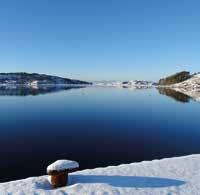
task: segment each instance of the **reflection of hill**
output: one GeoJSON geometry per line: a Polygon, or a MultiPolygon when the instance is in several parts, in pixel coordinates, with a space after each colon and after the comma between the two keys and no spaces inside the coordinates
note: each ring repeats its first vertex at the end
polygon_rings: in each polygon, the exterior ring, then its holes
{"type": "Polygon", "coordinates": [[[177,91],[175,92],[179,92],[190,97],[194,100],[200,102],[200,89],[199,88],[195,89],[191,88],[193,89],[176,88],[172,88],[175,90],[177,91]]]}
{"type": "Polygon", "coordinates": [[[160,94],[165,95],[174,99],[177,101],[182,102],[189,102],[190,98],[191,97],[180,92],[174,90],[170,88],[167,88],[163,87],[161,88],[157,88],[160,94]]]}
{"type": "Polygon", "coordinates": [[[122,86],[122,88],[131,89],[129,90],[133,90],[136,89],[134,90],[144,89],[148,89],[152,87],[150,86],[122,86]]]}
{"type": "Polygon", "coordinates": [[[35,87],[20,85],[3,85],[5,86],[0,86],[0,96],[19,96],[38,95],[43,94],[52,93],[64,90],[68,90],[75,89],[84,88],[84,86],[73,86],[55,85],[43,85],[35,87]]]}

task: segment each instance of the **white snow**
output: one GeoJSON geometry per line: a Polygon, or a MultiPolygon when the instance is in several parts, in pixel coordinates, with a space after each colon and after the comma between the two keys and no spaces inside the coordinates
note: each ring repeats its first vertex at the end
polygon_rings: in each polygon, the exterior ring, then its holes
{"type": "Polygon", "coordinates": [[[66,160],[57,160],[57,161],[53,163],[47,167],[47,172],[52,171],[60,171],[68,169],[74,169],[79,167],[79,165],[76,161],[66,160]]]}
{"type": "Polygon", "coordinates": [[[48,176],[37,177],[0,184],[0,194],[3,195],[13,194],[22,195],[28,194],[41,195],[49,195],[56,194],[64,195],[62,194],[71,195],[118,195],[156,195],[160,194],[165,195],[172,195],[176,194],[183,195],[200,195],[200,155],[191,155],[189,156],[175,158],[142,162],[116,166],[112,166],[105,168],[99,168],[91,170],[83,170],[69,175],[69,184],[68,186],[56,189],[52,189],[52,188],[48,181],[48,176]]]}

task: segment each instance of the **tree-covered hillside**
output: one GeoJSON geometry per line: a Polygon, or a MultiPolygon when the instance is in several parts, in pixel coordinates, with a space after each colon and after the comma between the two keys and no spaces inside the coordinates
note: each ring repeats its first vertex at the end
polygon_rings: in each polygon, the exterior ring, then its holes
{"type": "Polygon", "coordinates": [[[37,84],[91,84],[91,83],[79,80],[64,78],[56,76],[47,75],[43,74],[31,73],[20,72],[18,73],[0,73],[0,84],[28,84],[32,85],[37,84]]]}
{"type": "Polygon", "coordinates": [[[169,85],[177,83],[182,82],[190,78],[191,77],[190,72],[184,71],[180,72],[175,74],[162,79],[160,79],[158,84],[161,85],[169,85]]]}

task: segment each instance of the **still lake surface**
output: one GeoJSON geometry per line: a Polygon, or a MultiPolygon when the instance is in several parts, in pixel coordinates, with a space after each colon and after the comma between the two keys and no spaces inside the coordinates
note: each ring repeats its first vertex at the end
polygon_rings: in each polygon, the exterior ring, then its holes
{"type": "Polygon", "coordinates": [[[156,89],[141,89],[136,90],[98,87],[74,88],[68,88],[60,89],[42,89],[38,90],[16,89],[0,88],[0,158],[0,182],[18,179],[46,174],[46,166],[58,159],[69,159],[78,161],[82,169],[100,167],[155,159],[200,153],[200,103],[194,101],[188,97],[181,94],[160,91],[156,89]]]}

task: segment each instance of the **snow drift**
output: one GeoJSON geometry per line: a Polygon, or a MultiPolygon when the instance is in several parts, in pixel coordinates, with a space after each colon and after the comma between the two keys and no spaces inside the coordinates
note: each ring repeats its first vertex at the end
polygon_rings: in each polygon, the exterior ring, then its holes
{"type": "Polygon", "coordinates": [[[200,155],[193,155],[189,156],[168,159],[158,160],[147,162],[135,163],[117,166],[112,166],[105,168],[99,168],[91,170],[84,170],[70,174],[69,181],[69,185],[63,188],[53,189],[52,188],[48,181],[48,177],[46,176],[37,177],[0,184],[0,195],[15,194],[21,195],[28,194],[40,195],[63,194],[71,195],[69,194],[83,195],[98,194],[121,195],[119,194],[127,195],[134,194],[141,195],[141,194],[145,195],[150,194],[154,195],[161,194],[167,194],[165,195],[174,194],[195,195],[199,194],[200,184],[200,155]]]}

